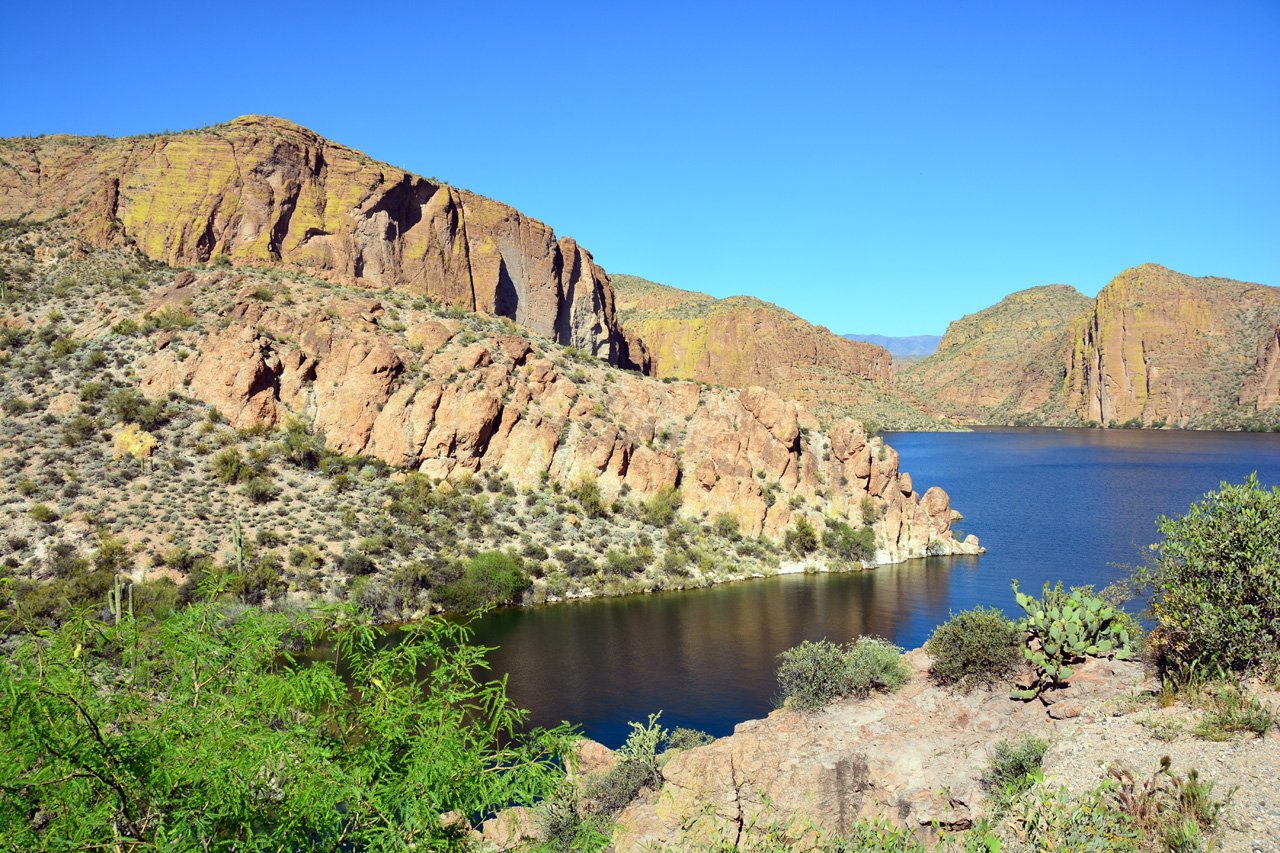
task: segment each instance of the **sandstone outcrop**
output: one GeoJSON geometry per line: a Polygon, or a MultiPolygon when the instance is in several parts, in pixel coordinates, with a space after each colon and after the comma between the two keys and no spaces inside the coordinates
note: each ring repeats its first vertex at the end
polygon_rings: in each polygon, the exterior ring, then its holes
{"type": "Polygon", "coordinates": [[[205,131],[115,139],[62,136],[0,140],[0,217],[48,218],[65,210],[89,245],[133,244],[149,258],[175,266],[202,263],[223,255],[239,266],[259,265],[301,270],[347,284],[405,290],[465,309],[508,317],[542,337],[587,351],[617,366],[643,368],[650,362],[640,339],[624,335],[617,322],[610,279],[583,247],[505,204],[376,161],[281,118],[246,116],[205,131]]]}
{"type": "Polygon", "coordinates": [[[1241,425],[1253,412],[1271,409],[1280,398],[1280,343],[1280,288],[1213,277],[1195,278],[1149,263],[1120,273],[1092,300],[1064,285],[1033,288],[1012,295],[997,305],[952,323],[935,356],[898,373],[898,385],[921,399],[931,413],[973,423],[1084,424],[1167,424],[1180,427],[1241,425]]]}
{"type": "Polygon", "coordinates": [[[1068,725],[1051,715],[1054,708],[1077,707],[1130,692],[1144,678],[1138,664],[1092,659],[1077,668],[1068,688],[1051,698],[1052,704],[1011,700],[1005,690],[978,690],[965,696],[933,685],[927,678],[928,656],[920,650],[906,656],[914,671],[900,692],[859,700],[841,700],[813,714],[786,709],[736,726],[732,736],[675,755],[663,766],[664,783],[660,791],[645,794],[621,813],[615,843],[619,853],[694,844],[736,850],[779,830],[801,846],[818,831],[847,833],[855,819],[877,816],[928,835],[935,820],[941,828],[965,828],[985,816],[986,793],[979,780],[996,742],[1026,733],[1046,738],[1068,725]]]}
{"type": "Polygon", "coordinates": [[[849,405],[870,398],[869,387],[888,393],[893,385],[892,358],[884,348],[843,338],[820,326],[815,326],[773,304],[745,296],[717,299],[707,295],[668,287],[633,276],[613,276],[622,326],[645,341],[654,362],[654,375],[687,379],[739,388],[759,385],[771,388],[784,397],[805,403],[811,408],[823,404],[849,405]]]}
{"type": "MultiPolygon", "coordinates": [[[[537,487],[549,481],[568,486],[593,478],[608,502],[627,492],[645,498],[671,487],[682,489],[684,515],[711,520],[732,514],[744,534],[779,537],[800,517],[838,516],[860,524],[864,497],[876,507],[877,562],[891,562],[926,554],[977,553],[977,540],[954,541],[948,497],[936,486],[921,497],[893,451],[851,419],[842,419],[824,435],[807,407],[759,387],[727,392],[687,382],[661,382],[559,349],[546,340],[524,334],[478,332],[480,327],[401,307],[393,324],[383,303],[370,298],[332,300],[326,313],[283,304],[246,285],[234,302],[221,308],[223,328],[169,334],[195,352],[172,343],[158,348],[139,372],[142,391],[153,398],[177,390],[215,406],[233,425],[280,424],[297,415],[325,434],[329,448],[349,455],[364,454],[447,481],[492,470],[505,470],[517,486],[537,487]]],[[[182,275],[142,311],[151,315],[211,288],[214,272],[202,278],[182,275]]],[[[114,318],[86,323],[82,334],[102,334],[114,318]]]]}
{"type": "Polygon", "coordinates": [[[1273,331],[1280,316],[1280,289],[1219,278],[1193,278],[1149,263],[1120,274],[1099,293],[1093,311],[1072,325],[1073,346],[1067,364],[1066,385],[1069,406],[1085,420],[1126,422],[1132,419],[1188,425],[1195,416],[1229,407],[1238,401],[1245,373],[1256,364],[1254,358],[1264,333],[1273,331]]]}
{"type": "Polygon", "coordinates": [[[1259,412],[1280,405],[1280,325],[1269,335],[1265,335],[1258,343],[1256,360],[1253,372],[1246,377],[1238,398],[1238,403],[1243,406],[1252,403],[1259,412]]]}

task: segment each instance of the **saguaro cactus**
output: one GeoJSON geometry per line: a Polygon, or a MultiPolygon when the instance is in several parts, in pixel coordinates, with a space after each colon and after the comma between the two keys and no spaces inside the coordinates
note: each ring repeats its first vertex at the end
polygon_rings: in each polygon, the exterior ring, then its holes
{"type": "Polygon", "coordinates": [[[122,576],[118,574],[113,578],[113,586],[107,592],[108,607],[114,619],[114,623],[118,626],[122,616],[125,612],[131,620],[134,614],[133,607],[132,583],[122,583],[122,576]],[[126,589],[127,591],[127,611],[123,607],[126,589]]]}

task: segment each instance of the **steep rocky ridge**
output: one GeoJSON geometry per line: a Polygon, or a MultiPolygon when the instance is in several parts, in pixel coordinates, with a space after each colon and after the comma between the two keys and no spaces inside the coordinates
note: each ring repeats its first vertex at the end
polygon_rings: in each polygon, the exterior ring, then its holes
{"type": "Polygon", "coordinates": [[[204,131],[115,139],[59,135],[0,140],[0,217],[45,219],[65,210],[89,246],[133,244],[149,258],[175,266],[206,262],[222,254],[241,266],[258,265],[292,269],[352,285],[401,289],[469,310],[504,316],[550,340],[585,350],[617,366],[647,368],[648,361],[641,342],[627,339],[616,322],[613,291],[606,274],[577,242],[499,202],[391,167],[281,118],[246,116],[204,131]]]}
{"type": "Polygon", "coordinates": [[[1093,311],[1073,323],[1065,382],[1068,406],[1084,420],[1122,423],[1133,420],[1191,426],[1207,416],[1228,411],[1249,398],[1255,386],[1258,409],[1268,408],[1267,342],[1280,318],[1280,288],[1213,277],[1193,278],[1154,264],[1147,264],[1121,273],[1099,293],[1093,311]]]}
{"type": "Polygon", "coordinates": [[[1017,292],[996,305],[952,323],[936,355],[899,373],[898,384],[921,399],[932,413],[968,423],[1078,425],[1168,425],[1186,428],[1263,428],[1280,424],[1274,408],[1280,400],[1280,340],[1280,288],[1214,277],[1194,278],[1152,263],[1121,272],[1093,300],[1062,284],[1017,292]]]}
{"type": "Polygon", "coordinates": [[[761,385],[812,408],[826,423],[850,414],[860,419],[928,427],[929,420],[913,402],[895,393],[891,356],[885,348],[843,338],[820,326],[814,326],[778,306],[745,295],[718,299],[706,294],[676,289],[634,276],[613,275],[618,301],[620,322],[629,333],[644,340],[652,356],[655,376],[686,379],[738,388],[761,385]]]}
{"type": "Polygon", "coordinates": [[[1043,409],[1059,414],[1063,408],[1062,378],[1071,322],[1089,310],[1093,300],[1066,285],[1051,285],[1027,289],[1010,295],[996,305],[951,322],[935,353],[927,359],[898,373],[898,384],[926,402],[931,412],[968,423],[1006,423],[1021,415],[1043,409]]]}
{"type": "MultiPolygon", "coordinates": [[[[512,324],[507,333],[480,339],[447,318],[401,310],[392,324],[380,299],[351,296],[331,298],[324,312],[264,299],[258,285],[184,270],[145,306],[143,314],[205,303],[215,289],[236,294],[217,308],[222,326],[187,342],[196,351],[189,357],[165,345],[139,370],[143,392],[156,398],[177,390],[218,407],[235,427],[281,423],[293,413],[306,417],[337,452],[372,456],[446,480],[493,470],[504,470],[518,486],[534,487],[550,481],[569,486],[593,477],[609,502],[625,492],[650,497],[665,488],[683,489],[683,513],[697,519],[732,514],[744,534],[779,537],[803,515],[822,525],[824,516],[861,518],[861,500],[868,496],[876,508],[877,558],[890,562],[928,553],[975,552],[976,539],[966,545],[950,538],[951,504],[941,488],[917,493],[909,475],[899,470],[897,452],[866,436],[860,423],[844,418],[823,434],[807,408],[759,387],[727,392],[687,382],[666,383],[616,369],[581,354],[570,357],[512,324]]],[[[118,317],[109,313],[82,324],[77,334],[88,337],[106,333],[118,317]]]]}

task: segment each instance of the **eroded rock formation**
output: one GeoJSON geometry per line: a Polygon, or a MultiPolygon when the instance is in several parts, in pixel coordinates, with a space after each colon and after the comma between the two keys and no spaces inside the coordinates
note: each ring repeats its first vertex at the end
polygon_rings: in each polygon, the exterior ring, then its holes
{"type": "MultiPolygon", "coordinates": [[[[745,534],[781,535],[801,516],[844,516],[861,525],[864,497],[874,512],[878,561],[895,561],[929,553],[976,553],[977,540],[954,541],[948,497],[936,486],[921,496],[898,466],[898,455],[878,438],[867,439],[860,423],[844,418],[824,434],[806,407],[758,387],[726,392],[687,382],[661,382],[591,360],[570,361],[563,351],[510,325],[511,332],[478,336],[454,319],[428,319],[388,329],[383,304],[376,299],[333,299],[324,313],[262,300],[259,285],[217,280],[215,286],[240,292],[223,312],[223,326],[187,340],[191,354],[166,340],[141,371],[141,388],[152,397],[179,390],[217,407],[233,425],[279,424],[295,413],[326,435],[329,448],[348,454],[365,454],[445,480],[501,468],[519,485],[534,487],[551,480],[568,486],[593,477],[608,501],[625,491],[649,497],[668,487],[682,488],[684,514],[711,519],[731,513],[745,534]]],[[[182,273],[144,309],[150,314],[184,303],[219,275],[182,273]]],[[[113,319],[87,322],[81,334],[100,334],[113,319]]]]}
{"type": "Polygon", "coordinates": [[[55,136],[3,140],[4,157],[0,159],[0,217],[70,215],[86,243],[96,246],[133,243],[148,257],[175,266],[202,263],[224,254],[236,264],[288,267],[349,284],[409,290],[461,308],[508,317],[542,337],[590,352],[612,364],[643,369],[650,363],[640,340],[623,334],[616,320],[612,286],[590,254],[568,237],[557,238],[550,227],[499,202],[394,168],[283,119],[247,115],[207,131],[116,139],[55,136]]]}
{"type": "Polygon", "coordinates": [[[644,795],[621,813],[614,846],[620,853],[689,845],[743,850],[770,834],[789,836],[800,850],[820,831],[845,834],[859,818],[879,817],[928,835],[935,825],[948,829],[966,828],[986,815],[986,793],[979,779],[997,742],[1026,733],[1048,739],[1093,702],[1125,694],[1144,678],[1138,664],[1094,659],[1078,667],[1069,687],[1048,699],[1053,703],[1012,701],[1005,690],[979,690],[965,695],[935,686],[927,679],[928,656],[918,650],[906,656],[914,672],[900,692],[860,700],[841,700],[813,714],[786,709],[736,726],[734,734],[705,746],[677,753],[663,766],[663,788],[644,795]]]}
{"type": "Polygon", "coordinates": [[[1273,407],[1280,396],[1280,343],[1276,338],[1280,315],[1280,288],[1213,277],[1195,278],[1149,263],[1120,273],[1092,300],[1064,285],[1034,288],[1011,295],[997,305],[952,323],[936,354],[899,374],[898,385],[920,397],[932,413],[975,423],[1118,424],[1133,423],[1181,426],[1229,426],[1250,415],[1252,406],[1259,412],[1273,407]]]}

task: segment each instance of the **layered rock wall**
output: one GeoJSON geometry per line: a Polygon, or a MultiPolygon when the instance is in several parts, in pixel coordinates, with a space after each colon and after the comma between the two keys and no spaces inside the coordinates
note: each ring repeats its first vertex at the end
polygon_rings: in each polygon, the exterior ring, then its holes
{"type": "Polygon", "coordinates": [[[886,392],[893,387],[892,357],[883,347],[846,339],[813,325],[775,305],[745,296],[716,299],[705,294],[675,289],[631,276],[615,277],[622,326],[645,341],[654,361],[654,375],[687,379],[739,388],[759,385],[773,389],[782,396],[809,404],[858,402],[867,384],[886,392]]]}
{"type": "Polygon", "coordinates": [[[1274,329],[1280,310],[1280,289],[1219,278],[1192,278],[1150,263],[1121,273],[1099,293],[1093,311],[1073,323],[1065,383],[1069,406],[1085,420],[1121,423],[1135,419],[1148,424],[1157,420],[1183,426],[1198,415],[1232,406],[1241,396],[1245,376],[1257,363],[1261,333],[1274,329]]]}
{"type": "Polygon", "coordinates": [[[569,238],[557,238],[550,227],[496,201],[382,163],[282,119],[248,115],[209,131],[120,139],[60,136],[3,140],[4,157],[0,161],[0,217],[47,218],[66,211],[91,246],[133,243],[148,257],[175,266],[197,264],[225,254],[237,265],[279,265],[350,284],[407,290],[468,310],[505,316],[543,337],[588,351],[612,364],[644,369],[650,362],[639,338],[625,336],[617,323],[612,285],[589,253],[569,238]]]}

